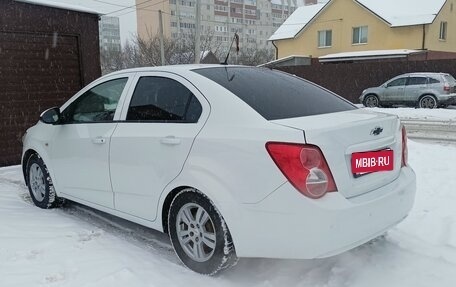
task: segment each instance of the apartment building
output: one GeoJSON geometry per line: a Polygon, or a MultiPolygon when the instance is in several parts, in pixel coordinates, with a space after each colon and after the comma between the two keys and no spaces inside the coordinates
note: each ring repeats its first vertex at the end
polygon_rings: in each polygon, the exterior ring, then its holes
{"type": "Polygon", "coordinates": [[[120,51],[121,47],[120,32],[119,17],[102,16],[99,21],[99,33],[100,49],[103,51],[120,51]]]}
{"type": "MultiPolygon", "coordinates": [[[[201,6],[201,35],[212,35],[221,46],[228,47],[235,32],[240,36],[240,46],[263,48],[273,48],[272,44],[267,41],[278,27],[300,6],[307,4],[314,4],[318,0],[200,0],[201,6]]],[[[142,0],[136,0],[137,8],[137,17],[138,35],[145,39],[153,37],[159,32],[159,23],[158,10],[162,10],[164,35],[172,39],[193,38],[195,33],[196,13],[196,0],[154,0],[146,2],[142,0]]]]}

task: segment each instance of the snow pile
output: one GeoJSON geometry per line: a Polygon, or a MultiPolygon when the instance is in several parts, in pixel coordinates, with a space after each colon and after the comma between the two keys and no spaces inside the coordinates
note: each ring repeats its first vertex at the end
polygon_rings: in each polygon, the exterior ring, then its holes
{"type": "Polygon", "coordinates": [[[416,171],[418,186],[416,204],[409,217],[386,235],[349,252],[328,259],[306,260],[241,259],[236,267],[215,278],[195,274],[182,266],[172,250],[168,239],[163,234],[76,204],[71,204],[63,209],[41,210],[33,206],[24,185],[19,167],[0,168],[0,287],[64,286],[92,287],[195,286],[270,286],[381,287],[390,286],[413,287],[428,286],[451,287],[456,283],[456,196],[456,147],[415,143],[409,141],[409,161],[416,171]]]}
{"type": "Polygon", "coordinates": [[[392,114],[397,115],[403,120],[428,120],[437,121],[456,122],[456,107],[452,107],[448,109],[426,109],[404,108],[365,108],[373,111],[392,114]]]}

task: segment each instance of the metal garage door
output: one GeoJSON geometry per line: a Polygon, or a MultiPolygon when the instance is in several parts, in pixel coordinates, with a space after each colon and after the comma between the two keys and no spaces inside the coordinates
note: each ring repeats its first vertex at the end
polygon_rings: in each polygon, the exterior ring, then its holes
{"type": "Polygon", "coordinates": [[[62,36],[55,34],[34,34],[7,32],[0,32],[0,166],[19,163],[21,151],[21,138],[26,129],[37,121],[39,115],[44,109],[61,104],[82,87],[81,67],[78,49],[78,38],[74,36],[62,36]]]}

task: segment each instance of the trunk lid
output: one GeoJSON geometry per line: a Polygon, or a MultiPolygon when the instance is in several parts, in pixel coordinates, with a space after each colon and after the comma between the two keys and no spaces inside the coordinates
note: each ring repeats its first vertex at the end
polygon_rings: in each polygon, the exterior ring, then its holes
{"type": "Polygon", "coordinates": [[[399,176],[401,165],[402,144],[400,122],[397,116],[369,111],[362,109],[313,116],[275,120],[270,122],[297,129],[303,130],[306,143],[318,146],[322,151],[330,168],[339,191],[347,198],[354,197],[376,189],[393,181],[399,176]],[[387,149],[394,150],[394,169],[390,171],[374,172],[357,177],[352,173],[351,162],[352,154],[358,152],[377,151],[387,149]],[[380,127],[383,131],[377,135],[373,131],[380,127]]]}

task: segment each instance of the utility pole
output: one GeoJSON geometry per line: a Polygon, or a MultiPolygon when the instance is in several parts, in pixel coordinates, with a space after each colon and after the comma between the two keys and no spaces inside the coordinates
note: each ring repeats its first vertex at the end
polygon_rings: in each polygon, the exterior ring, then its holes
{"type": "Polygon", "coordinates": [[[196,3],[196,18],[195,41],[195,64],[199,64],[200,62],[201,53],[200,48],[200,37],[201,31],[200,33],[201,25],[201,0],[197,0],[196,3]]]}
{"type": "Polygon", "coordinates": [[[159,23],[160,49],[161,61],[161,65],[164,66],[165,64],[164,47],[164,40],[163,25],[162,12],[163,11],[159,10],[159,23]]]}

